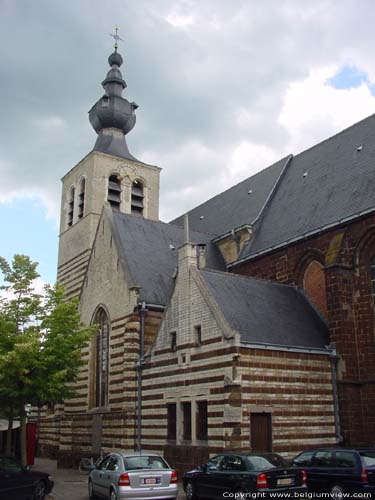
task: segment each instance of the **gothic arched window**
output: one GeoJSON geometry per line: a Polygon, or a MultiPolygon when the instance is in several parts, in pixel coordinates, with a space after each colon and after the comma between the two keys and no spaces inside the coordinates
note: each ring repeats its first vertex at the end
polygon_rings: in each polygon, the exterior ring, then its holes
{"type": "Polygon", "coordinates": [[[120,210],[121,198],[121,184],[119,176],[115,174],[114,174],[109,177],[108,188],[108,195],[107,199],[111,206],[113,211],[118,211],[120,210]]]}
{"type": "Polygon", "coordinates": [[[312,302],[321,313],[327,318],[327,300],[326,291],[325,274],[323,265],[316,260],[310,262],[305,271],[303,279],[303,286],[307,294],[312,302]]]}
{"type": "Polygon", "coordinates": [[[75,190],[74,186],[72,186],[69,193],[68,208],[67,217],[67,223],[69,227],[72,226],[73,222],[74,214],[74,208],[75,194],[75,190]]]}
{"type": "Polygon", "coordinates": [[[131,194],[131,213],[137,215],[143,215],[144,203],[144,189],[143,185],[140,181],[136,180],[132,183],[131,194]]]}
{"type": "Polygon", "coordinates": [[[94,368],[93,372],[94,380],[94,406],[99,407],[106,406],[108,398],[108,383],[109,361],[109,335],[110,325],[108,316],[103,308],[100,308],[95,317],[94,323],[98,326],[98,330],[94,339],[94,368]]]}
{"type": "Polygon", "coordinates": [[[78,219],[80,219],[82,218],[84,214],[85,196],[85,178],[83,177],[80,182],[79,192],[78,209],[78,219]]]}

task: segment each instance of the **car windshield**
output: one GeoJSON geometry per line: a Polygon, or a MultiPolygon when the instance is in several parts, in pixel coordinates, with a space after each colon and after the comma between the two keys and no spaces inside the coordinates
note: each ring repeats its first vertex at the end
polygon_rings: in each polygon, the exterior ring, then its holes
{"type": "Polygon", "coordinates": [[[251,469],[256,470],[266,470],[278,467],[287,467],[288,465],[283,458],[279,456],[274,454],[268,455],[258,455],[260,456],[255,455],[247,456],[251,469]]]}
{"type": "Polygon", "coordinates": [[[131,457],[124,457],[124,461],[125,469],[128,470],[154,469],[167,469],[169,468],[165,461],[161,457],[157,456],[133,456],[131,457]]]}
{"type": "Polygon", "coordinates": [[[365,467],[374,467],[375,469],[375,451],[370,450],[368,451],[360,451],[360,455],[362,459],[362,461],[365,467]]]}

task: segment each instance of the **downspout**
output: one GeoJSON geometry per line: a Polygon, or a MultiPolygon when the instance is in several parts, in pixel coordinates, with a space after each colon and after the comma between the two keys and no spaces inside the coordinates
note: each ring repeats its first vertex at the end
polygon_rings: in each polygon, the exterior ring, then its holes
{"type": "Polygon", "coordinates": [[[336,344],[332,342],[329,346],[330,351],[330,355],[332,379],[332,389],[334,409],[335,433],[338,444],[343,442],[343,437],[341,433],[340,419],[339,412],[339,404],[337,386],[337,376],[339,357],[336,350],[336,344]]]}
{"type": "Polygon", "coordinates": [[[139,358],[136,364],[137,375],[138,389],[137,414],[137,430],[136,449],[140,454],[142,451],[142,442],[141,438],[142,432],[142,371],[145,365],[144,354],[144,341],[145,323],[145,319],[147,312],[146,304],[144,301],[138,305],[140,321],[140,328],[139,351],[139,358]]]}

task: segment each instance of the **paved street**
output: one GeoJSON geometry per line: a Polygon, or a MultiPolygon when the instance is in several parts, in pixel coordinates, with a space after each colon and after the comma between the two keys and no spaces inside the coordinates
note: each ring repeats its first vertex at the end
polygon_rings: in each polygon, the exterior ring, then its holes
{"type": "MultiPolygon", "coordinates": [[[[87,476],[79,474],[78,470],[70,469],[57,469],[56,461],[42,458],[36,458],[34,467],[32,468],[50,473],[54,477],[55,485],[53,491],[47,498],[49,500],[88,500],[87,485],[87,476]]],[[[181,489],[177,500],[185,500],[186,498],[181,489]]]]}

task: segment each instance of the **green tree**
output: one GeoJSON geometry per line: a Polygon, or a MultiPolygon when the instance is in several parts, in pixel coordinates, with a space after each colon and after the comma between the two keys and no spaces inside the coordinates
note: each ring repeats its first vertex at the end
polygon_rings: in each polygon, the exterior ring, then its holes
{"type": "Polygon", "coordinates": [[[2,288],[7,291],[7,297],[0,302],[0,403],[9,421],[9,429],[11,429],[13,418],[19,415],[21,426],[21,461],[26,464],[26,418],[25,405],[30,404],[39,407],[45,404],[61,402],[74,394],[74,384],[82,364],[81,351],[92,335],[93,329],[80,325],[77,300],[65,301],[62,285],[46,286],[44,299],[34,291],[33,282],[38,276],[36,263],[31,261],[29,257],[22,255],[15,255],[11,265],[4,259],[0,257],[0,266],[6,285],[2,288]]]}

